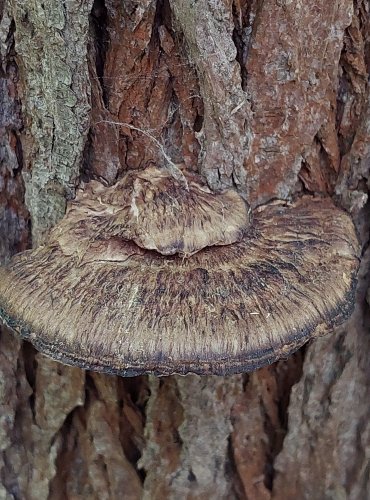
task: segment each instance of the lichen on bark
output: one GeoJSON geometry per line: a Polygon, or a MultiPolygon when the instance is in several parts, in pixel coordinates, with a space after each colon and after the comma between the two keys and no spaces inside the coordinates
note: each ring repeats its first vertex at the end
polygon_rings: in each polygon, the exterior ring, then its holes
{"type": "Polygon", "coordinates": [[[25,133],[23,137],[24,165],[23,174],[26,190],[26,203],[31,215],[33,240],[35,245],[41,242],[45,232],[59,220],[65,212],[66,200],[74,196],[74,189],[79,175],[84,147],[89,125],[90,99],[90,85],[87,67],[87,38],[92,0],[62,2],[55,0],[44,3],[40,0],[33,2],[25,0],[10,0],[9,5],[16,27],[15,37],[22,84],[21,98],[23,106],[25,133]]]}

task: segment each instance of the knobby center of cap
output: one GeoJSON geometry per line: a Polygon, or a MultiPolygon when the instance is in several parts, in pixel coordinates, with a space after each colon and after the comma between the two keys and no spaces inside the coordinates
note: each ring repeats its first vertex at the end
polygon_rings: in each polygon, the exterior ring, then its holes
{"type": "Polygon", "coordinates": [[[246,202],[233,189],[217,193],[212,193],[196,174],[187,174],[188,188],[166,172],[154,166],[142,171],[133,171],[128,173],[115,185],[107,188],[95,181],[90,182],[85,189],[80,191],[67,212],[67,223],[52,232],[52,236],[67,254],[78,252],[85,254],[87,248],[94,248],[97,255],[106,252],[116,257],[133,251],[133,246],[127,247],[127,242],[132,242],[142,249],[152,250],[164,255],[173,255],[177,254],[188,257],[206,247],[220,245],[228,245],[242,240],[250,225],[250,210],[246,202]]]}

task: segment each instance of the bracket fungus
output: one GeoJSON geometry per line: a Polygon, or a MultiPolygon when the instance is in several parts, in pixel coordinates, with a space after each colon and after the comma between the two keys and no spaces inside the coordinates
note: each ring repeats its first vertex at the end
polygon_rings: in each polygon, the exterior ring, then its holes
{"type": "Polygon", "coordinates": [[[177,373],[228,374],[253,370],[290,354],[311,338],[324,333],[347,318],[353,308],[359,246],[351,218],[328,199],[305,196],[293,203],[275,202],[256,209],[251,220],[249,207],[237,193],[231,190],[212,194],[195,174],[187,174],[187,184],[181,183],[162,170],[151,167],[141,172],[130,172],[113,187],[105,187],[92,180],[69,205],[66,215],[52,231],[44,246],[16,255],[7,266],[0,269],[0,316],[5,324],[48,356],[65,363],[85,368],[128,376],[151,372],[160,375],[177,373]]]}

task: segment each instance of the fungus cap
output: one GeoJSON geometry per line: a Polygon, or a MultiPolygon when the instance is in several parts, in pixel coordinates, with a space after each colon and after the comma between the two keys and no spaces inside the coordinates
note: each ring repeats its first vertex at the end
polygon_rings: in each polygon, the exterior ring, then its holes
{"type": "Polygon", "coordinates": [[[115,237],[134,242],[140,247],[167,255],[179,254],[189,256],[206,247],[217,245],[228,245],[242,239],[250,224],[250,211],[248,205],[233,189],[214,194],[193,174],[188,176],[187,186],[177,181],[166,172],[155,167],[150,167],[143,171],[127,173],[115,186],[106,188],[100,183],[92,181],[85,189],[80,191],[68,211],[68,221],[56,227],[51,235],[67,250],[67,246],[81,253],[82,248],[79,240],[91,240],[92,235],[104,239],[115,237]]]}
{"type": "Polygon", "coordinates": [[[88,185],[70,206],[66,216],[55,228],[45,246],[16,255],[7,266],[0,269],[0,316],[3,322],[45,354],[59,361],[85,368],[128,376],[151,372],[160,375],[179,373],[218,374],[222,375],[253,370],[290,354],[311,338],[324,333],[347,318],[353,309],[358,256],[358,242],[351,218],[328,199],[305,197],[292,204],[280,202],[259,207],[250,223],[248,205],[233,191],[215,194],[208,191],[195,177],[191,177],[187,189],[157,169],[141,173],[130,173],[114,187],[106,188],[96,183],[88,185]]]}

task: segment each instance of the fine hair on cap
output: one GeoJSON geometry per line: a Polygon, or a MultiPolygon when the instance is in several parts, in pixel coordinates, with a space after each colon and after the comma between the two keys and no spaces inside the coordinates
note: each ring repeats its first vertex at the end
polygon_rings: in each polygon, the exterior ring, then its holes
{"type": "Polygon", "coordinates": [[[253,370],[292,353],[310,339],[326,332],[345,320],[352,311],[359,258],[359,245],[351,218],[328,198],[305,196],[292,203],[278,201],[260,207],[252,212],[243,198],[232,189],[212,193],[197,174],[186,174],[187,185],[175,179],[163,169],[150,167],[142,171],[129,171],[115,186],[105,187],[94,180],[85,186],[69,205],[66,215],[53,229],[44,245],[17,255],[4,267],[0,268],[0,318],[19,336],[32,342],[37,349],[56,360],[85,368],[128,376],[149,373],[160,375],[193,373],[222,375],[253,370]]]}

